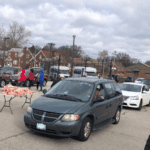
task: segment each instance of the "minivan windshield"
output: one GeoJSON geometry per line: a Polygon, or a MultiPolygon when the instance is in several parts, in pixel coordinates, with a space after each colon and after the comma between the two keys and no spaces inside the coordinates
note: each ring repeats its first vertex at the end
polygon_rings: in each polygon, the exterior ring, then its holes
{"type": "Polygon", "coordinates": [[[94,86],[95,85],[90,83],[78,81],[61,81],[59,82],[53,86],[50,90],[46,92],[45,96],[55,97],[59,99],[60,97],[60,99],[69,100],[73,100],[77,101],[76,100],[85,102],[89,101],[90,97],[91,97],[94,86]]]}
{"type": "Polygon", "coordinates": [[[141,85],[127,84],[121,84],[120,87],[121,90],[125,91],[136,92],[140,92],[141,90],[142,85],[141,87],[141,85]]]}
{"type": "Polygon", "coordinates": [[[150,85],[150,80],[148,79],[144,79],[141,81],[141,85],[142,84],[150,85]]]}

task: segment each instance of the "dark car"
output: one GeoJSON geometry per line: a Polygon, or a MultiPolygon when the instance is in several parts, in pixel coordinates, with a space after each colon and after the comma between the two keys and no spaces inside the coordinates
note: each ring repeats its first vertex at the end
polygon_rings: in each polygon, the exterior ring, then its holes
{"type": "Polygon", "coordinates": [[[105,126],[112,123],[117,124],[119,121],[122,108],[122,93],[119,87],[115,81],[104,79],[102,80],[83,77],[84,78],[68,78],[61,81],[56,84],[48,91],[42,96],[37,99],[30,104],[24,117],[25,126],[31,130],[36,132],[66,137],[77,136],[81,141],[85,141],[89,138],[91,131],[94,131],[100,129],[105,126]]]}
{"type": "MultiPolygon", "coordinates": [[[[17,74],[13,75],[11,79],[10,80],[11,84],[14,85],[19,85],[19,83],[20,79],[19,81],[20,75],[22,71],[17,74]]],[[[26,81],[25,82],[25,86],[29,87],[30,83],[29,78],[30,69],[26,69],[28,70],[25,70],[26,81]]],[[[44,69],[41,68],[35,69],[33,67],[33,71],[35,72],[33,72],[35,76],[34,77],[34,81],[31,83],[36,84],[37,82],[37,76],[36,76],[38,72],[39,72],[44,69]]],[[[48,75],[44,75],[44,79],[43,86],[46,86],[46,84],[48,80],[48,75]]]]}

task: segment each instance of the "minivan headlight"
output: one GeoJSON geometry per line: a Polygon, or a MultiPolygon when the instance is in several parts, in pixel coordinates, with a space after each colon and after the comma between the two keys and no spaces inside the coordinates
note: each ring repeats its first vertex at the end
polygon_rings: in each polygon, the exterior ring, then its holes
{"type": "Polygon", "coordinates": [[[139,100],[139,96],[132,96],[131,95],[130,100],[139,100]]]}
{"type": "Polygon", "coordinates": [[[29,106],[28,105],[27,112],[27,113],[31,115],[32,111],[32,108],[29,106]]]}
{"type": "Polygon", "coordinates": [[[74,121],[79,119],[81,117],[79,115],[75,114],[65,114],[62,118],[61,120],[64,121],[74,121]]]}

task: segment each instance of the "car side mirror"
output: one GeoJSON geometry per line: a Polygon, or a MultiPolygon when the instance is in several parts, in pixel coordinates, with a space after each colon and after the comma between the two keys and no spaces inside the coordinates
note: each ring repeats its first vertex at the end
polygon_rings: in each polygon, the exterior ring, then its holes
{"type": "Polygon", "coordinates": [[[44,95],[47,91],[45,88],[43,91],[43,93],[44,95]]]}

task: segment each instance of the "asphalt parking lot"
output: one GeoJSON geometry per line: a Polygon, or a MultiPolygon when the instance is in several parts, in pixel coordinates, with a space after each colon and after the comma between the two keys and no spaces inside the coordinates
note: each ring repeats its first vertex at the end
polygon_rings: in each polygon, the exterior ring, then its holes
{"type": "MultiPolygon", "coordinates": [[[[23,118],[29,104],[25,104],[24,108],[21,108],[24,102],[25,98],[16,98],[11,101],[11,107],[13,112],[12,116],[10,109],[5,107],[1,113],[0,111],[0,150],[39,150],[43,149],[44,150],[83,150],[122,150],[143,150],[150,132],[150,116],[149,118],[150,111],[150,107],[147,106],[143,107],[141,111],[126,108],[122,110],[121,119],[118,125],[114,125],[112,124],[98,131],[92,132],[90,138],[85,142],[81,142],[73,138],[61,138],[40,134],[35,133],[31,131],[25,127],[23,118]]],[[[0,109],[2,108],[4,101],[3,97],[0,95],[0,109]]],[[[32,101],[44,93],[40,92],[38,94],[33,96],[32,101]]],[[[44,88],[49,89],[52,82],[48,82],[47,86],[44,88]]],[[[34,86],[31,90],[36,91],[36,87],[34,86]]]]}

